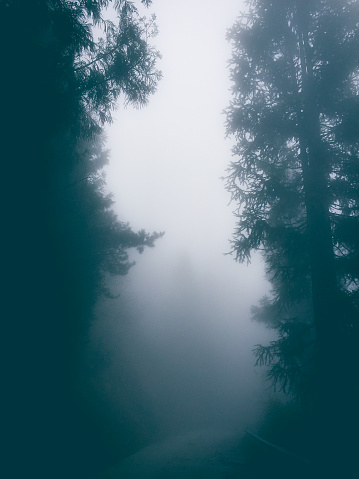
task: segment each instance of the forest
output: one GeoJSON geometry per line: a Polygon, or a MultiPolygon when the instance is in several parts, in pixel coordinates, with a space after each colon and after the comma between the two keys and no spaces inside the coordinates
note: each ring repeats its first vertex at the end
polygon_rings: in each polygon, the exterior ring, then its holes
{"type": "MultiPolygon", "coordinates": [[[[219,274],[213,290],[203,289],[208,277],[195,274],[185,245],[167,285],[156,283],[156,274],[167,265],[156,264],[148,274],[153,286],[143,293],[152,325],[141,321],[141,300],[132,300],[126,281],[151,251],[160,251],[171,231],[135,228],[117,213],[114,197],[108,190],[105,168],[112,161],[106,134],[122,107],[138,109],[139,116],[157,98],[164,76],[161,71],[161,53],[156,46],[162,24],[157,25],[155,0],[0,0],[2,76],[1,81],[4,245],[3,334],[3,435],[5,442],[2,476],[11,479],[100,479],[182,477],[280,478],[355,477],[359,474],[359,373],[359,3],[353,0],[249,0],[238,3],[238,11],[229,24],[226,39],[232,52],[226,73],[231,85],[229,104],[225,105],[223,135],[232,140],[231,159],[223,170],[221,188],[228,193],[236,224],[227,249],[236,263],[255,263],[261,257],[268,289],[252,306],[250,314],[256,338],[241,330],[244,313],[227,298],[232,292],[218,294],[219,274]],[[166,468],[151,473],[146,461],[160,456],[166,448],[166,468]],[[266,374],[266,381],[249,379],[241,368],[253,368],[266,374]],[[184,446],[192,455],[187,465],[174,458],[184,446]],[[100,394],[101,387],[111,395],[111,407],[100,394]],[[161,335],[161,319],[166,317],[168,333],[161,335]],[[99,339],[105,338],[112,351],[104,351],[99,339]],[[238,350],[254,350],[250,359],[238,350]],[[170,299],[163,299],[158,289],[166,290],[170,299]],[[225,316],[239,318],[234,327],[225,316]]],[[[174,165],[172,176],[180,175],[179,165],[174,165]]],[[[193,220],[197,223],[208,222],[205,217],[193,220]]],[[[138,143],[145,133],[137,131],[138,143]]]]}
{"type": "Polygon", "coordinates": [[[234,49],[231,65],[234,98],[227,112],[228,133],[235,135],[237,142],[233,153],[240,158],[231,163],[227,186],[238,205],[237,215],[238,221],[232,245],[239,261],[249,258],[252,250],[261,249],[272,288],[272,296],[263,298],[259,306],[253,309],[253,317],[278,331],[278,339],[265,346],[259,345],[255,351],[258,363],[270,365],[268,374],[274,385],[285,391],[292,391],[311,414],[310,429],[317,442],[315,453],[322,467],[335,477],[343,474],[343,467],[355,468],[358,391],[357,371],[358,361],[358,135],[358,6],[357,2],[327,1],[301,2],[269,2],[253,1],[248,13],[241,18],[228,33],[234,49]]]}

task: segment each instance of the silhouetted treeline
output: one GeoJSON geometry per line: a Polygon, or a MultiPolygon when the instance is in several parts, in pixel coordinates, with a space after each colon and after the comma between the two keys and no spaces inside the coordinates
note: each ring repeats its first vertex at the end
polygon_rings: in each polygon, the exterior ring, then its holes
{"type": "Polygon", "coordinates": [[[358,382],[359,298],[359,163],[359,92],[358,88],[359,38],[358,28],[359,12],[357,3],[338,0],[289,2],[256,0],[248,2],[248,12],[240,17],[227,36],[234,46],[230,72],[233,83],[233,100],[227,111],[228,133],[234,135],[237,141],[234,151],[235,157],[229,169],[228,188],[238,205],[236,213],[238,221],[233,240],[233,250],[240,261],[249,259],[252,250],[262,250],[272,291],[253,311],[253,318],[278,331],[278,339],[267,346],[256,346],[255,353],[259,364],[267,364],[273,385],[299,397],[312,419],[308,435],[317,435],[316,456],[323,470],[337,477],[357,469],[357,440],[359,386],[358,382]]]}
{"type": "Polygon", "coordinates": [[[2,387],[7,400],[5,412],[6,461],[2,465],[4,477],[70,478],[88,477],[107,461],[105,439],[82,410],[75,379],[76,356],[90,323],[93,305],[100,294],[106,293],[105,274],[126,274],[131,265],[127,252],[129,248],[152,246],[159,235],[132,231],[129,225],[122,223],[111,210],[111,199],[104,191],[104,181],[101,171],[107,159],[102,133],[103,125],[110,120],[117,98],[122,94],[127,101],[141,106],[155,90],[160,74],[156,68],[157,53],[146,40],[156,33],[155,19],[146,20],[140,17],[135,5],[129,2],[47,0],[7,0],[0,3],[1,64],[1,109],[2,113],[1,144],[3,171],[3,275],[5,282],[2,313],[5,380],[2,387]],[[102,17],[105,8],[113,3],[118,17],[111,22],[102,17]]]}

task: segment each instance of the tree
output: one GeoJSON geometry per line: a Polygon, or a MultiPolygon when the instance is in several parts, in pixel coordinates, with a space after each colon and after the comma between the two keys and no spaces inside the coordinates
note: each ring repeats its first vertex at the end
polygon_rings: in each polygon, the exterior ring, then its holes
{"type": "Polygon", "coordinates": [[[86,307],[84,312],[79,316],[77,321],[72,318],[72,329],[74,334],[77,329],[76,335],[81,337],[88,328],[92,309],[101,295],[108,297],[118,293],[109,291],[107,284],[109,276],[117,276],[126,275],[134,263],[129,260],[129,250],[135,249],[141,254],[146,247],[153,247],[156,240],[161,237],[164,233],[146,233],[143,229],[137,232],[133,231],[129,224],[120,221],[112,209],[113,201],[111,195],[105,192],[106,180],[103,168],[108,162],[109,151],[104,149],[105,143],[104,137],[97,135],[93,138],[80,141],[76,149],[78,161],[74,166],[66,184],[59,188],[54,196],[54,203],[48,208],[52,213],[56,210],[56,219],[49,232],[54,239],[55,254],[67,268],[71,265],[72,277],[71,284],[68,293],[72,297],[71,304],[76,305],[76,296],[82,296],[86,307]]]}
{"type": "Polygon", "coordinates": [[[139,3],[149,6],[150,1],[137,2],[101,0],[0,0],[0,16],[1,58],[4,69],[1,82],[2,128],[3,187],[2,192],[4,239],[4,276],[6,280],[3,308],[4,315],[3,348],[7,366],[3,383],[8,399],[5,421],[9,463],[6,469],[13,477],[30,476],[41,478],[90,477],[107,460],[105,446],[100,444],[90,418],[84,416],[76,382],[76,358],[91,320],[92,306],[103,289],[106,274],[124,274],[131,265],[127,255],[128,249],[150,247],[159,235],[136,232],[116,218],[111,209],[111,200],[102,190],[101,163],[106,158],[101,137],[103,126],[112,119],[112,113],[121,94],[128,103],[143,106],[154,91],[161,75],[156,66],[159,53],[152,47],[150,38],[157,33],[154,18],[146,19],[139,14],[139,3]],[[105,20],[106,9],[112,5],[116,12],[116,21],[105,20]]]}
{"type": "Polygon", "coordinates": [[[233,151],[237,159],[230,166],[227,186],[238,206],[236,213],[238,221],[233,241],[233,248],[239,261],[249,259],[252,250],[262,250],[273,289],[273,297],[253,312],[257,318],[264,318],[281,333],[279,339],[268,348],[257,348],[257,360],[269,362],[273,379],[292,386],[298,391],[298,385],[306,375],[304,365],[310,362],[310,381],[305,381],[315,399],[320,426],[327,441],[322,451],[330,456],[338,445],[337,436],[350,436],[339,456],[343,459],[345,449],[353,453],[350,443],[354,429],[346,426],[348,422],[355,423],[358,388],[355,371],[358,365],[358,288],[359,284],[358,255],[358,113],[359,10],[357,2],[324,0],[302,1],[253,0],[248,3],[248,12],[242,15],[228,34],[234,49],[231,65],[234,98],[227,110],[227,129],[238,140],[233,151]]]}

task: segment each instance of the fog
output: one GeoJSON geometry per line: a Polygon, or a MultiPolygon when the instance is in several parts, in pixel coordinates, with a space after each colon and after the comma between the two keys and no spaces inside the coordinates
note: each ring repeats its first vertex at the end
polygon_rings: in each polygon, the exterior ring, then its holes
{"type": "MultiPolygon", "coordinates": [[[[185,251],[172,258],[161,251],[161,241],[155,249],[144,253],[128,276],[112,285],[113,291],[120,291],[120,298],[104,300],[98,306],[89,344],[84,358],[83,381],[95,411],[102,411],[102,420],[111,424],[118,442],[118,460],[142,450],[147,446],[185,434],[206,431],[202,439],[195,441],[197,445],[211,436],[214,442],[222,440],[232,434],[242,435],[247,428],[254,430],[261,417],[270,394],[264,381],[264,370],[254,367],[253,346],[259,342],[267,342],[269,333],[264,328],[249,321],[250,293],[245,279],[236,281],[231,277],[232,283],[225,276],[227,266],[222,257],[213,267],[213,274],[208,274],[209,269],[200,270],[185,251]]],[[[172,444],[164,455],[178,456],[172,444]]],[[[131,469],[128,477],[136,477],[131,469]]],[[[254,277],[247,276],[247,281],[254,281],[254,277]]],[[[142,473],[137,477],[150,477],[142,473]]],[[[156,465],[162,461],[156,458],[156,465]]]]}
{"type": "MultiPolygon", "coordinates": [[[[268,333],[262,327],[249,323],[248,313],[243,306],[241,295],[230,297],[235,288],[221,289],[226,285],[196,273],[185,255],[177,257],[177,264],[165,271],[140,271],[140,267],[121,283],[121,295],[118,299],[108,300],[98,306],[97,317],[92,332],[92,346],[101,357],[104,353],[107,359],[101,364],[97,364],[98,393],[121,411],[119,401],[139,402],[147,409],[161,431],[177,431],[194,427],[214,426],[232,427],[234,422],[240,422],[253,416],[263,404],[263,371],[253,368],[254,359],[251,352],[254,344],[267,339],[268,333]],[[136,398],[126,391],[127,386],[136,388],[136,398]],[[130,378],[131,385],[126,383],[126,378],[130,378]],[[125,374],[125,383],[121,382],[125,374]]],[[[93,350],[89,354],[93,359],[93,350]]]]}
{"type": "Polygon", "coordinates": [[[250,265],[236,263],[230,254],[230,240],[235,224],[229,197],[222,178],[231,159],[231,141],[225,139],[223,111],[230,99],[227,63],[231,53],[225,38],[226,30],[233,24],[241,6],[239,1],[230,0],[219,2],[173,0],[153,3],[160,32],[154,43],[163,55],[160,66],[164,76],[148,107],[138,110],[121,106],[115,114],[116,120],[107,133],[111,159],[107,172],[108,188],[114,195],[116,213],[122,221],[129,221],[134,229],[165,231],[165,236],[156,242],[155,248],[133,257],[137,264],[126,277],[109,281],[110,292],[120,297],[102,301],[98,306],[83,364],[82,378],[93,409],[100,409],[122,441],[120,459],[162,439],[198,430],[242,431],[260,419],[268,394],[263,370],[254,367],[253,346],[267,340],[270,332],[250,321],[250,308],[268,289],[259,257],[255,257],[250,265]]]}
{"type": "Polygon", "coordinates": [[[6,67],[2,76],[2,128],[4,257],[3,345],[4,455],[1,478],[69,479],[278,478],[358,477],[359,329],[359,127],[359,2],[290,2],[253,0],[49,0],[45,1],[9,0],[0,2],[2,62],[6,67]],[[252,246],[256,251],[249,265],[236,263],[233,251],[244,257],[252,246]]]}

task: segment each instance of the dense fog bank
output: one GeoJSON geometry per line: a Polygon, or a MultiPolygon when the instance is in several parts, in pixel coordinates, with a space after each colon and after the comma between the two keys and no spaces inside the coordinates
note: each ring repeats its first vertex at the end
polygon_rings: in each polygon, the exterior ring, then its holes
{"type": "Polygon", "coordinates": [[[223,277],[223,269],[228,268],[227,258],[222,255],[206,267],[184,250],[176,255],[164,244],[138,258],[138,263],[126,277],[112,282],[112,292],[121,292],[117,299],[106,299],[98,304],[81,372],[86,396],[96,414],[101,414],[102,420],[109,422],[121,447],[120,455],[129,454],[162,437],[201,428],[242,429],[260,418],[267,392],[264,382],[264,370],[254,367],[253,346],[260,341],[267,341],[269,332],[262,327],[249,321],[249,308],[255,286],[249,274],[236,282],[223,277]],[[244,289],[241,294],[240,281],[244,289]]]}

